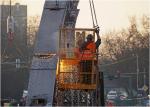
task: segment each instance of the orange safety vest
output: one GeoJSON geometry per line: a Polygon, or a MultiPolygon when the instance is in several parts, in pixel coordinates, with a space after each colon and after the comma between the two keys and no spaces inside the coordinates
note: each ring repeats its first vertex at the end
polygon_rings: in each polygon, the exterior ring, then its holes
{"type": "Polygon", "coordinates": [[[83,60],[91,60],[95,59],[96,47],[95,43],[93,41],[89,43],[88,43],[85,50],[83,50],[80,54],[80,59],[83,60]]]}

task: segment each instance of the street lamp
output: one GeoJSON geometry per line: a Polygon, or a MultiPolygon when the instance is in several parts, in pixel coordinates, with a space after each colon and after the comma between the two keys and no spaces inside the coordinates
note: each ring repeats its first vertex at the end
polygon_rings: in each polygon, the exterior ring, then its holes
{"type": "Polygon", "coordinates": [[[137,61],[136,59],[137,64],[136,62],[137,66],[137,91],[139,87],[138,85],[139,73],[139,58],[137,54],[136,57],[137,61]]]}

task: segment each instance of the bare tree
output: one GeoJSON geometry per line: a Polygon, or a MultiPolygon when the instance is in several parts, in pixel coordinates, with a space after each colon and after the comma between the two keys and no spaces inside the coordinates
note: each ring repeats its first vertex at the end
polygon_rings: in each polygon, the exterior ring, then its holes
{"type": "Polygon", "coordinates": [[[32,47],[34,44],[37,33],[39,25],[40,19],[40,17],[38,16],[30,16],[28,20],[27,30],[28,44],[28,45],[32,47]]]}
{"type": "MultiPolygon", "coordinates": [[[[144,48],[148,48],[149,42],[149,18],[147,16],[143,16],[141,19],[140,28],[138,25],[136,19],[136,17],[131,17],[130,20],[130,24],[129,28],[125,30],[125,29],[122,30],[117,32],[113,31],[106,34],[105,35],[103,39],[103,45],[105,45],[101,47],[101,50],[104,50],[100,52],[101,54],[101,56],[106,57],[106,55],[108,60],[108,58],[113,61],[116,60],[118,60],[124,58],[129,57],[138,53],[144,48]]],[[[105,57],[104,59],[106,59],[105,57]]]]}
{"type": "MultiPolygon", "coordinates": [[[[137,23],[137,18],[135,17],[130,17],[130,26],[127,28],[120,31],[116,31],[106,33],[102,39],[102,44],[100,50],[100,59],[101,64],[106,64],[110,66],[101,66],[101,70],[104,71],[116,72],[117,74],[117,71],[126,72],[130,73],[128,72],[136,73],[137,67],[136,69],[137,60],[136,55],[138,55],[139,61],[138,60],[139,70],[141,72],[143,72],[143,69],[148,75],[149,69],[149,36],[150,32],[149,31],[150,27],[149,23],[150,21],[148,16],[142,15],[144,16],[140,19],[141,23],[137,23]]],[[[141,74],[139,77],[139,86],[143,87],[143,77],[141,74]]],[[[147,74],[146,84],[148,85],[148,76],[147,74]]],[[[137,81],[133,81],[133,86],[133,87],[137,88],[134,85],[136,82],[137,81]]]]}

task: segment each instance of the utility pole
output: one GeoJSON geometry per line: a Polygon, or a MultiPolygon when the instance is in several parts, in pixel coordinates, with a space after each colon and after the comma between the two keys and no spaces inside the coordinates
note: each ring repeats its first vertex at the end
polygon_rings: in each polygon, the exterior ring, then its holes
{"type": "Polygon", "coordinates": [[[11,16],[11,0],[10,1],[10,18],[11,16]]]}
{"type": "Polygon", "coordinates": [[[136,57],[137,61],[136,59],[137,64],[136,62],[137,66],[137,91],[139,87],[138,85],[139,73],[139,58],[137,54],[136,57]]]}
{"type": "Polygon", "coordinates": [[[144,85],[146,85],[146,76],[145,67],[144,70],[144,85]]]}

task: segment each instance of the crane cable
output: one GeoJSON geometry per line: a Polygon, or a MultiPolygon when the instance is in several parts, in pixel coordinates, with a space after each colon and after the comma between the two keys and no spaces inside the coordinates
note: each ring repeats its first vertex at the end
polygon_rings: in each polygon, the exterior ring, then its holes
{"type": "Polygon", "coordinates": [[[91,1],[89,0],[91,13],[93,25],[94,28],[95,26],[93,14],[92,5],[91,6],[91,1]]]}
{"type": "Polygon", "coordinates": [[[94,3],[93,0],[89,0],[90,7],[92,19],[93,24],[93,28],[99,28],[96,14],[95,9],[94,3]]]}
{"type": "Polygon", "coordinates": [[[96,23],[96,27],[98,27],[97,16],[96,15],[95,8],[93,0],[92,1],[92,2],[94,13],[96,23]]]}
{"type": "MultiPolygon", "coordinates": [[[[93,26],[94,29],[99,31],[99,28],[96,15],[95,8],[93,0],[89,0],[90,7],[91,13],[92,18],[93,26]],[[96,24],[96,25],[95,26],[95,24],[96,24]]],[[[99,99],[98,95],[98,91],[97,88],[98,90],[99,78],[100,80],[99,74],[100,73],[96,72],[96,95],[97,99],[99,99]]],[[[96,64],[96,68],[97,70],[95,71],[99,71],[98,63],[96,64]]],[[[97,53],[96,57],[97,55],[97,58],[96,58],[98,62],[98,55],[97,53]]],[[[95,105],[98,105],[97,101],[98,103],[98,100],[96,100],[96,102],[97,104],[95,105]]],[[[97,51],[98,51],[98,50],[97,49],[97,51]]],[[[92,63],[92,65],[93,65],[93,64],[92,63]]]]}

